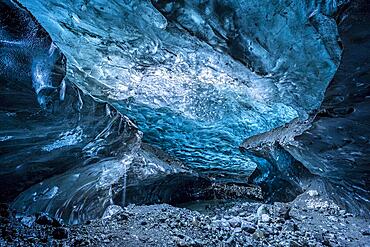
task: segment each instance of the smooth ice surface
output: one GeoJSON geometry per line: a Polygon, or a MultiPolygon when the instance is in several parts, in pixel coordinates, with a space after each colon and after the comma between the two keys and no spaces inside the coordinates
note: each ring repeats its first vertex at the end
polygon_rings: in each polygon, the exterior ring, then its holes
{"type": "Polygon", "coordinates": [[[67,58],[67,78],[95,97],[113,103],[115,107],[137,122],[139,127],[144,133],[144,140],[158,146],[196,168],[209,169],[225,169],[233,172],[250,174],[256,166],[252,156],[239,154],[238,146],[245,138],[281,125],[297,117],[306,117],[306,113],[319,106],[324,92],[338,65],[341,51],[339,47],[336,25],[331,17],[340,1],[225,1],[150,1],[138,0],[134,1],[94,0],[90,1],[20,0],[22,4],[30,11],[43,26],[67,58]]]}

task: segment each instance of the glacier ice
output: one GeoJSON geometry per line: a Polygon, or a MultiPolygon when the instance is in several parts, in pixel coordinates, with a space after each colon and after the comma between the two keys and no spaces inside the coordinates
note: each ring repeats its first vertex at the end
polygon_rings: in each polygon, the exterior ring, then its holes
{"type": "Polygon", "coordinates": [[[132,122],[109,104],[95,99],[82,91],[66,76],[66,58],[54,44],[47,33],[27,11],[11,1],[2,1],[0,7],[4,12],[0,12],[0,23],[4,24],[1,29],[0,38],[1,42],[6,44],[5,48],[0,50],[0,64],[4,69],[0,75],[1,87],[0,114],[1,120],[0,125],[2,140],[0,144],[0,178],[2,183],[0,187],[0,201],[9,201],[17,197],[13,202],[13,207],[24,213],[46,212],[51,215],[63,218],[66,222],[73,223],[102,216],[106,207],[113,204],[168,202],[186,200],[200,190],[210,185],[209,181],[167,157],[154,148],[141,143],[142,134],[132,122]]]}
{"type": "Polygon", "coordinates": [[[369,161],[370,147],[369,143],[370,107],[370,42],[369,38],[370,32],[368,25],[370,21],[370,3],[366,1],[356,1],[340,23],[339,30],[343,41],[344,51],[340,66],[328,88],[319,114],[315,118],[311,127],[301,135],[296,137],[294,143],[288,143],[285,147],[292,155],[309,169],[313,174],[317,174],[330,182],[327,186],[333,191],[332,195],[340,205],[347,207],[351,211],[368,217],[370,213],[370,170],[369,161]]]}
{"type": "Polygon", "coordinates": [[[330,16],[336,9],[337,1],[151,1],[144,0],[128,1],[77,0],[69,2],[31,0],[21,1],[19,1],[37,18],[67,58],[67,78],[75,83],[84,91],[101,100],[107,101],[135,121],[144,133],[144,141],[156,145],[194,168],[201,170],[217,169],[249,175],[256,166],[254,157],[239,153],[238,146],[245,138],[272,129],[299,117],[306,118],[308,113],[319,106],[324,92],[338,65],[341,52],[335,22],[330,16]]]}
{"type": "Polygon", "coordinates": [[[0,34],[0,65],[4,68],[1,72],[1,130],[0,141],[2,182],[11,187],[8,191],[2,188],[5,197],[11,198],[28,187],[33,185],[17,197],[12,206],[29,212],[44,211],[73,223],[100,216],[109,205],[124,205],[128,202],[150,203],[188,200],[211,184],[189,168],[208,173],[221,171],[236,176],[250,176],[257,166],[264,168],[262,178],[278,178],[270,181],[284,187],[288,183],[299,183],[295,177],[300,171],[293,167],[297,159],[313,173],[326,176],[317,165],[322,159],[321,155],[308,157],[306,146],[295,145],[295,151],[286,152],[284,144],[296,144],[294,138],[301,134],[306,142],[311,115],[321,105],[325,91],[341,62],[342,46],[335,19],[338,7],[348,2],[332,0],[307,1],[289,0],[260,1],[202,0],[177,1],[141,0],[130,1],[102,0],[45,1],[37,0],[19,0],[25,9],[16,7],[5,0],[0,6],[13,15],[0,14],[2,24],[0,34]],[[259,159],[260,152],[241,153],[238,146],[247,138],[243,146],[250,151],[263,145],[264,160],[259,159]],[[176,162],[160,155],[160,149],[183,162],[176,162]],[[271,137],[271,129],[275,139],[266,146],[265,140],[271,137]],[[19,181],[19,188],[13,188],[15,180],[19,181]],[[36,18],[30,17],[26,9],[36,18]]]}
{"type": "MultiPolygon", "coordinates": [[[[243,147],[269,160],[279,169],[278,159],[272,156],[277,153],[284,152],[289,154],[304,165],[311,173],[325,180],[325,187],[336,202],[350,211],[368,217],[370,210],[369,191],[370,193],[369,140],[369,133],[368,129],[370,117],[370,89],[369,85],[370,77],[370,44],[368,24],[370,20],[369,12],[370,4],[366,1],[359,0],[352,3],[348,11],[339,15],[337,19],[339,23],[339,32],[341,36],[344,48],[343,55],[339,68],[326,91],[324,100],[317,114],[312,115],[310,121],[303,122],[295,121],[286,126],[249,138],[243,143],[243,147]]],[[[289,170],[285,167],[278,174],[289,174],[289,170]]]]}
{"type": "Polygon", "coordinates": [[[127,155],[122,158],[109,158],[68,171],[60,175],[56,175],[33,186],[19,195],[13,203],[13,207],[22,212],[32,213],[37,212],[46,212],[71,224],[80,223],[90,219],[102,218],[107,207],[113,205],[120,205],[125,206],[130,203],[148,204],[161,202],[172,203],[184,202],[197,199],[194,195],[205,193],[211,182],[184,168],[178,166],[174,163],[166,163],[147,150],[138,150],[138,153],[127,155]],[[127,166],[123,170],[123,165],[127,166]]]}

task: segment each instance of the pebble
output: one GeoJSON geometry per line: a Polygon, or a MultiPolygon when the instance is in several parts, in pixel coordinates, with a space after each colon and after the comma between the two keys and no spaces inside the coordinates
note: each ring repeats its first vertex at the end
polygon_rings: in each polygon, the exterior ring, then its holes
{"type": "Polygon", "coordinates": [[[308,195],[312,197],[320,195],[319,194],[317,190],[310,190],[306,192],[308,193],[308,195]]]}
{"type": "Polygon", "coordinates": [[[229,225],[234,228],[242,226],[241,225],[241,220],[239,218],[233,217],[235,218],[231,218],[229,221],[229,225]]]}
{"type": "Polygon", "coordinates": [[[262,214],[261,217],[261,221],[264,222],[269,222],[270,220],[270,216],[267,214],[262,214]]]}
{"type": "Polygon", "coordinates": [[[261,239],[265,237],[264,232],[260,229],[258,229],[254,232],[253,237],[253,238],[257,239],[261,239]]]}
{"type": "Polygon", "coordinates": [[[54,230],[52,234],[53,238],[55,239],[59,239],[59,240],[68,238],[68,230],[66,228],[62,227],[59,227],[55,229],[54,230]]]}
{"type": "Polygon", "coordinates": [[[116,214],[123,212],[123,208],[117,205],[111,205],[107,207],[104,212],[102,217],[103,219],[107,219],[111,217],[116,214]]]}
{"type": "Polygon", "coordinates": [[[243,221],[241,225],[241,228],[242,230],[247,232],[248,233],[253,234],[255,232],[256,228],[257,227],[253,224],[249,222],[243,221]]]}
{"type": "MultiPolygon", "coordinates": [[[[69,242],[74,246],[83,246],[104,243],[114,245],[123,241],[138,241],[139,246],[147,244],[158,246],[165,242],[169,245],[186,246],[275,246],[279,245],[286,246],[320,246],[324,245],[345,246],[350,241],[356,241],[348,231],[362,233],[358,237],[367,238],[369,231],[362,230],[357,217],[344,219],[339,213],[327,216],[316,213],[310,210],[306,213],[301,211],[299,206],[294,206],[281,210],[281,204],[276,208],[272,205],[264,205],[259,208],[259,217],[257,217],[256,208],[244,210],[246,217],[236,216],[235,211],[226,209],[222,212],[218,212],[217,217],[209,217],[195,212],[171,207],[166,211],[158,210],[143,212],[146,208],[136,208],[132,211],[126,209],[112,218],[108,221],[96,220],[92,221],[90,225],[81,225],[76,236],[76,229],[65,227],[52,228],[49,223],[54,219],[46,215],[39,215],[36,219],[38,225],[34,224],[29,228],[21,225],[19,221],[25,217],[19,219],[18,224],[25,229],[39,229],[52,229],[43,236],[28,235],[24,247],[31,243],[48,243],[50,231],[54,239],[63,244],[69,242]],[[349,221],[349,225],[353,225],[350,230],[339,229],[341,221],[349,221]],[[119,214],[130,214],[130,221],[119,221],[119,214]],[[284,214],[291,210],[290,214],[300,217],[289,217],[284,221],[284,214]],[[145,226],[145,232],[140,226],[145,226]],[[338,223],[333,219],[340,219],[338,223]],[[84,239],[91,239],[91,241],[84,241],[84,239]]],[[[2,232],[10,240],[17,239],[22,233],[16,233],[6,230],[2,232]]],[[[0,247],[2,241],[0,236],[0,247]]]]}
{"type": "Polygon", "coordinates": [[[34,223],[36,219],[36,217],[34,216],[24,216],[26,217],[22,217],[21,222],[24,225],[28,227],[31,227],[34,223]]]}
{"type": "Polygon", "coordinates": [[[53,223],[53,219],[47,215],[46,214],[42,214],[39,216],[38,217],[35,222],[40,225],[52,225],[53,223]]]}
{"type": "Polygon", "coordinates": [[[262,205],[257,209],[257,213],[256,213],[258,218],[261,218],[262,214],[267,214],[268,212],[266,207],[264,204],[262,205]]]}

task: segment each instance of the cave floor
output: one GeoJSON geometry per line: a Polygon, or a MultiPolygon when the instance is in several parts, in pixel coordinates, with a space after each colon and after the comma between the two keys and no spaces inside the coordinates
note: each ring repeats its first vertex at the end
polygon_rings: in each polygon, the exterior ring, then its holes
{"type": "Polygon", "coordinates": [[[84,224],[68,226],[62,226],[54,220],[31,216],[15,217],[14,213],[2,206],[0,211],[1,215],[1,227],[0,246],[146,246],[370,246],[370,221],[353,215],[341,209],[333,202],[316,190],[308,190],[290,203],[282,203],[266,204],[255,202],[230,201],[221,203],[214,201],[188,204],[188,208],[183,208],[162,204],[143,206],[130,205],[119,212],[98,220],[89,221],[84,224]]]}

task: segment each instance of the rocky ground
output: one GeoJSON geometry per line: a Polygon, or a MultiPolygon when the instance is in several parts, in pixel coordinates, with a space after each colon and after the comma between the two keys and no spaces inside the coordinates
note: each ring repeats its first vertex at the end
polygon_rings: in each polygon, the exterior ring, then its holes
{"type": "Polygon", "coordinates": [[[61,222],[46,215],[18,216],[3,204],[0,210],[1,233],[0,240],[0,246],[145,246],[370,246],[370,220],[357,217],[343,210],[316,190],[309,190],[290,203],[284,203],[264,204],[257,202],[230,201],[226,202],[216,201],[194,203],[186,208],[181,208],[163,204],[147,206],[139,206],[131,205],[123,209],[118,206],[111,206],[106,212],[102,219],[90,221],[80,225],[66,226],[61,222]]]}

